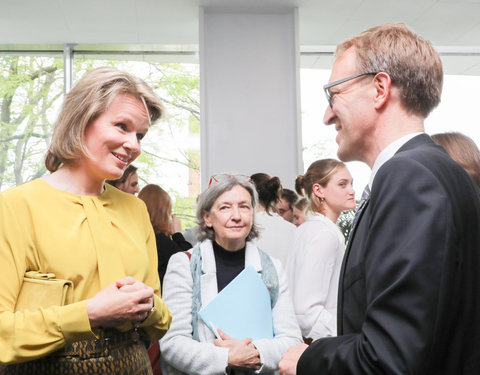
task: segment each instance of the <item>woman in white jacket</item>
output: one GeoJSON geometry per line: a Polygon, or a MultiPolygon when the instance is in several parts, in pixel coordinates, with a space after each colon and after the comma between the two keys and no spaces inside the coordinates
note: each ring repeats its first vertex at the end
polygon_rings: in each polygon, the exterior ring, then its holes
{"type": "Polygon", "coordinates": [[[295,187],[298,193],[307,197],[310,201],[308,209],[307,220],[297,228],[287,263],[287,272],[296,315],[304,338],[307,342],[324,336],[336,336],[337,295],[340,270],[345,248],[345,240],[336,223],[339,216],[342,211],[355,208],[354,191],[352,185],[352,178],[347,168],[342,162],[332,159],[324,159],[313,162],[305,174],[297,177],[295,187]]]}
{"type": "Polygon", "coordinates": [[[283,189],[279,178],[263,173],[255,173],[250,177],[256,189],[258,196],[258,204],[256,208],[255,219],[255,223],[259,231],[259,235],[255,240],[255,244],[269,255],[281,261],[282,266],[285,267],[288,254],[292,244],[294,234],[296,227],[291,223],[280,216],[276,211],[276,206],[280,199],[283,189]]]}
{"type": "Polygon", "coordinates": [[[197,211],[201,242],[187,253],[177,253],[171,257],[164,280],[163,297],[171,310],[173,318],[171,328],[160,342],[160,347],[162,354],[162,370],[166,373],[206,374],[210,375],[231,373],[237,374],[260,373],[273,373],[277,368],[282,355],[291,346],[301,342],[301,337],[288,290],[286,276],[279,262],[257,249],[250,240],[256,237],[257,232],[253,222],[256,202],[256,191],[248,177],[222,174],[213,176],[207,189],[199,197],[197,211]],[[206,305],[248,265],[252,265],[258,272],[269,289],[272,305],[274,339],[253,340],[249,338],[235,339],[226,335],[217,327],[222,340],[216,339],[214,334],[197,315],[201,307],[206,305]]]}

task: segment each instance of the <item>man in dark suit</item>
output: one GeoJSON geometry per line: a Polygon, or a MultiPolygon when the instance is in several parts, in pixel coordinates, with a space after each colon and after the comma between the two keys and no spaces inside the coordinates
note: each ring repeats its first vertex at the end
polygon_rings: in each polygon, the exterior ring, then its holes
{"type": "Polygon", "coordinates": [[[440,58],[429,42],[416,35],[405,24],[387,24],[368,30],[338,46],[330,83],[324,87],[330,103],[323,120],[327,124],[335,124],[337,132],[338,154],[343,161],[361,160],[373,168],[369,184],[370,196],[357,216],[346,251],[340,278],[338,308],[338,336],[319,339],[309,346],[303,344],[289,349],[280,363],[280,374],[385,374],[480,374],[480,201],[478,190],[466,172],[424,133],[423,121],[440,100],[443,74],[440,58]]]}

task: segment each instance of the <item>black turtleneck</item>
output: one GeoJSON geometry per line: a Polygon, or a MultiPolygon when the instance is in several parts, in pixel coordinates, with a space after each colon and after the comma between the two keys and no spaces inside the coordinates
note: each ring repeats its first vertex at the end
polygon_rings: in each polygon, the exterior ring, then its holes
{"type": "Polygon", "coordinates": [[[218,293],[226,286],[244,269],[245,265],[245,247],[242,248],[236,251],[230,251],[226,250],[214,241],[213,242],[213,247],[216,265],[217,281],[218,293]]]}

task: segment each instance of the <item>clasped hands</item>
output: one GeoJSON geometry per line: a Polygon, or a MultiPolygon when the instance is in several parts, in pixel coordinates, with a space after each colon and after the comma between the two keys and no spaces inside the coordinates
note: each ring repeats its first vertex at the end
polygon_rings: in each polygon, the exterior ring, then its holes
{"type": "Polygon", "coordinates": [[[230,337],[219,329],[218,328],[218,333],[222,340],[218,339],[214,340],[214,344],[219,347],[229,348],[228,357],[228,367],[240,369],[258,370],[261,366],[260,355],[258,351],[251,341],[253,339],[247,338],[240,340],[230,337]]]}
{"type": "Polygon", "coordinates": [[[127,276],[109,285],[96,294],[93,298],[87,300],[87,311],[91,327],[112,327],[121,325],[130,322],[141,322],[147,318],[153,307],[153,303],[154,293],[153,289],[135,278],[127,276]]]}

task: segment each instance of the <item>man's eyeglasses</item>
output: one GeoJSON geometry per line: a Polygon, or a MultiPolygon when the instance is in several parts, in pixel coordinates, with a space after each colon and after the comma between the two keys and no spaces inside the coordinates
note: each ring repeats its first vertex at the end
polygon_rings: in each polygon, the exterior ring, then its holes
{"type": "Polygon", "coordinates": [[[333,107],[333,100],[332,100],[335,93],[333,94],[330,93],[330,88],[362,76],[371,75],[375,75],[379,73],[377,72],[365,72],[363,73],[357,74],[332,82],[323,86],[327,99],[328,103],[331,108],[333,107]]]}
{"type": "Polygon", "coordinates": [[[239,174],[214,174],[216,175],[212,175],[209,181],[208,188],[213,184],[211,183],[217,183],[228,178],[233,178],[245,180],[249,182],[250,183],[252,183],[250,176],[239,174]]]}

